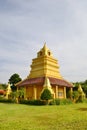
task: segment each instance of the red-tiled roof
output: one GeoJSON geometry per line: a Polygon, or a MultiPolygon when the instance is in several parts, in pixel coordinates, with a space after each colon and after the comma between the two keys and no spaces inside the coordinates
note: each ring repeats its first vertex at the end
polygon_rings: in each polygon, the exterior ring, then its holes
{"type": "Polygon", "coordinates": [[[38,78],[26,79],[18,84],[17,86],[23,86],[30,85],[39,84],[43,84],[44,82],[44,77],[40,77],[38,78]]]}
{"type": "MultiPolygon", "coordinates": [[[[43,85],[44,83],[45,77],[40,77],[38,78],[26,79],[23,81],[17,84],[19,85],[16,86],[22,86],[35,85],[33,84],[37,85],[40,84],[38,85],[43,85]]],[[[59,79],[51,77],[48,77],[50,81],[51,85],[56,85],[69,87],[73,87],[73,85],[65,80],[63,79],[59,79]]]]}
{"type": "Polygon", "coordinates": [[[73,85],[67,81],[63,79],[60,79],[49,77],[50,82],[52,85],[56,85],[69,87],[73,87],[73,85]]]}

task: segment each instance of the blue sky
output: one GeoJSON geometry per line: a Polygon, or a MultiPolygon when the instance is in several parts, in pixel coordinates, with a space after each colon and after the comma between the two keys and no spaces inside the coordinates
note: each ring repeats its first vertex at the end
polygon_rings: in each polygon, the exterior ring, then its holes
{"type": "Polygon", "coordinates": [[[29,73],[30,69],[30,67],[33,58],[36,58],[38,50],[39,51],[43,46],[45,41],[47,44],[48,48],[52,51],[55,58],[58,59],[58,62],[60,66],[60,72],[63,77],[67,80],[72,81],[83,81],[87,79],[87,1],[85,0],[0,0],[0,83],[7,83],[9,79],[12,74],[17,73],[21,76],[22,79],[26,78],[29,73]]]}

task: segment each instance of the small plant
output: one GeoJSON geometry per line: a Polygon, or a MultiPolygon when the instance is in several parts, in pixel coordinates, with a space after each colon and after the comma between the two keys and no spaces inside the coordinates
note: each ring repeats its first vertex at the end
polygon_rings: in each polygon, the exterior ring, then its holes
{"type": "Polygon", "coordinates": [[[56,105],[56,103],[54,99],[50,101],[49,104],[50,105],[56,105]]]}
{"type": "Polygon", "coordinates": [[[54,99],[50,101],[49,105],[63,105],[72,104],[73,103],[71,99],[54,99]]]}
{"type": "Polygon", "coordinates": [[[72,101],[69,99],[61,99],[60,101],[60,105],[63,105],[72,104],[72,101]]]}
{"type": "Polygon", "coordinates": [[[55,99],[55,101],[56,105],[60,105],[60,99],[55,99]]]}
{"type": "Polygon", "coordinates": [[[48,102],[51,98],[52,100],[52,95],[49,89],[46,88],[46,90],[45,88],[41,95],[41,99],[46,101],[46,104],[48,104],[48,102]]]}
{"type": "Polygon", "coordinates": [[[73,102],[76,102],[78,100],[79,96],[79,92],[77,91],[73,91],[72,96],[73,102]]]}

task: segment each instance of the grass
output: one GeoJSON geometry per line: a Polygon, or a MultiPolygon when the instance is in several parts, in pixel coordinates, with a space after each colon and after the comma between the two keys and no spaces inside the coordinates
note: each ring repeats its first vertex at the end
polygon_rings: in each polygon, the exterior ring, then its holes
{"type": "Polygon", "coordinates": [[[32,106],[17,104],[6,104],[0,103],[0,130],[87,130],[87,104],[84,103],[80,104],[65,105],[55,106],[32,106]]]}

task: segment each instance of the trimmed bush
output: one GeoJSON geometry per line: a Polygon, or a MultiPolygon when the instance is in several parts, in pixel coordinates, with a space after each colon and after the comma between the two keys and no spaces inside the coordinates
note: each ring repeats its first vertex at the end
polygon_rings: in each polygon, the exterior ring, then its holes
{"type": "Polygon", "coordinates": [[[72,104],[73,102],[69,99],[54,99],[50,101],[49,105],[63,105],[72,104]]]}
{"type": "Polygon", "coordinates": [[[2,98],[0,96],[0,103],[16,103],[16,101],[15,100],[2,98]]]}
{"type": "Polygon", "coordinates": [[[41,100],[20,100],[19,104],[20,102],[20,104],[33,105],[39,105],[37,106],[42,105],[46,105],[46,102],[41,100]]]}
{"type": "Polygon", "coordinates": [[[41,100],[34,100],[33,103],[35,105],[46,105],[46,102],[41,100]]]}
{"type": "Polygon", "coordinates": [[[55,100],[51,100],[49,103],[49,105],[56,105],[56,104],[55,100]]]}
{"type": "Polygon", "coordinates": [[[85,98],[84,100],[83,98],[83,103],[87,103],[87,98],[85,98]]]}
{"type": "Polygon", "coordinates": [[[55,101],[56,105],[60,105],[60,99],[55,99],[55,101]]]}
{"type": "Polygon", "coordinates": [[[52,95],[49,89],[45,88],[47,89],[43,89],[45,90],[41,93],[41,98],[40,96],[41,100],[45,101],[44,100],[47,102],[45,103],[48,104],[50,99],[52,99],[52,95]]]}
{"type": "Polygon", "coordinates": [[[60,105],[65,105],[74,103],[69,99],[61,99],[60,101],[60,105]]]}

